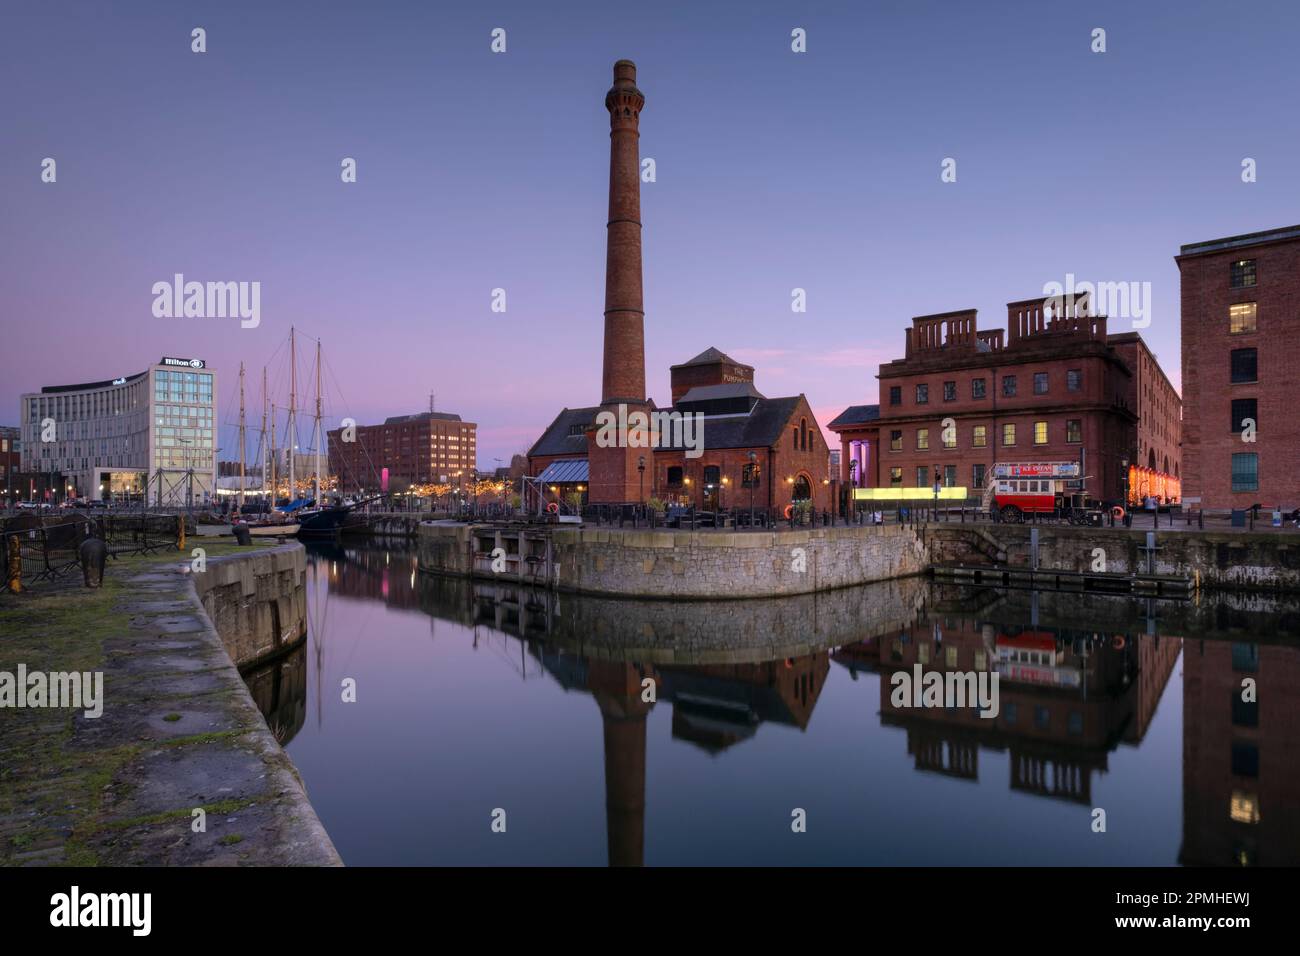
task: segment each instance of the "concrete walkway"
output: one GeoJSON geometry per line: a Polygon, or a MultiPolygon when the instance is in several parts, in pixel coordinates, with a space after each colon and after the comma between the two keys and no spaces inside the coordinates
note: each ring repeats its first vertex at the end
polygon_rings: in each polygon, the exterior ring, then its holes
{"type": "MultiPolygon", "coordinates": [[[[16,673],[19,662],[31,671],[103,671],[103,715],[95,719],[69,708],[0,708],[0,864],[13,865],[341,865],[338,854],[307,799],[295,769],[267,727],[193,591],[184,554],[173,553],[110,561],[103,589],[82,589],[79,574],[19,595],[0,595],[0,671],[16,673]],[[196,810],[204,810],[206,832],[195,832],[196,810]]],[[[209,554],[234,553],[234,547],[204,539],[209,554]]]]}

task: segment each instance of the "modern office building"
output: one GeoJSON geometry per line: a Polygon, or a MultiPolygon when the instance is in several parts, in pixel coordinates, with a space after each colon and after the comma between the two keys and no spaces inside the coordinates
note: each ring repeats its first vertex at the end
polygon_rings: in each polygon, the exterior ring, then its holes
{"type": "Polygon", "coordinates": [[[356,426],[352,441],[346,440],[342,428],[327,432],[329,473],[337,478],[339,490],[343,492],[380,491],[384,469],[388,472],[389,490],[403,490],[411,484],[451,484],[468,485],[473,481],[476,467],[476,423],[463,421],[457,413],[425,412],[416,414],[390,417],[381,425],[356,426]]]}
{"type": "Polygon", "coordinates": [[[216,476],[215,437],[216,374],[200,359],[164,357],[141,373],[82,384],[47,386],[21,397],[22,472],[34,475],[63,475],[58,487],[47,487],[51,498],[78,497],[124,500],[146,495],[150,504],[165,506],[201,505],[213,496],[216,476]]]}
{"type": "Polygon", "coordinates": [[[1300,362],[1300,225],[1296,226],[1184,245],[1175,260],[1180,270],[1183,403],[1186,411],[1183,426],[1183,466],[1185,502],[1207,509],[1247,508],[1252,505],[1300,507],[1300,419],[1293,410],[1292,379],[1300,362]]]}

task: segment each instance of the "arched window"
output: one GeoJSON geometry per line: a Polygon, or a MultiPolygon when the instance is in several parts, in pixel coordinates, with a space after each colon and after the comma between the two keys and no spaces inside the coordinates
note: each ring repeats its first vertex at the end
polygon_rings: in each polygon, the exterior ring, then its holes
{"type": "Polygon", "coordinates": [[[1156,470],[1157,461],[1156,460],[1156,455],[1154,449],[1150,449],[1148,456],[1149,467],[1152,471],[1156,470]]]}
{"type": "Polygon", "coordinates": [[[806,501],[811,500],[812,496],[811,485],[807,476],[801,474],[795,478],[792,488],[792,501],[806,501]]]}
{"type": "Polygon", "coordinates": [[[799,450],[799,430],[796,425],[793,429],[793,439],[792,448],[795,452],[799,450]]]}
{"type": "Polygon", "coordinates": [[[806,419],[801,419],[800,427],[801,441],[801,448],[804,452],[808,450],[808,436],[806,419]]]}

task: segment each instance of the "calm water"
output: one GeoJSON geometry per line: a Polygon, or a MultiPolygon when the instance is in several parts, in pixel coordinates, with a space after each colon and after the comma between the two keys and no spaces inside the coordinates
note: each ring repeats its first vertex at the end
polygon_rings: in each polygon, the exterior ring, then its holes
{"type": "Polygon", "coordinates": [[[1245,601],[1191,604],[935,586],[917,579],[798,599],[690,604],[575,598],[422,575],[406,549],[312,546],[308,579],[311,626],[306,648],[247,681],[299,770],[322,820],[347,864],[799,864],[1296,865],[1300,854],[1300,608],[1245,601]],[[973,711],[893,706],[888,675],[916,664],[931,668],[1000,672],[1000,715],[986,720],[973,711]],[[1259,704],[1240,702],[1242,679],[1257,680],[1259,704]],[[1094,807],[1106,810],[1106,833],[1092,832],[1094,807]],[[806,833],[791,832],[794,809],[806,811],[806,833]],[[341,700],[346,678],[356,681],[356,703],[341,700]],[[496,809],[505,810],[506,833],[491,831],[496,809]],[[645,679],[654,680],[656,703],[641,700],[645,679]]]}

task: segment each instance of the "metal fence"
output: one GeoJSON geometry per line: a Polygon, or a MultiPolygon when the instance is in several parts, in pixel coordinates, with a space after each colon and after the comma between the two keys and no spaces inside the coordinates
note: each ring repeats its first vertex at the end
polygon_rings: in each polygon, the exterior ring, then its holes
{"type": "Polygon", "coordinates": [[[193,520],[177,514],[131,513],[76,513],[60,515],[20,515],[0,522],[0,558],[4,571],[4,586],[11,587],[15,580],[26,586],[57,579],[66,574],[80,572],[79,547],[87,538],[100,538],[106,542],[110,556],[153,552],[177,547],[183,524],[185,535],[193,535],[195,528],[193,520]]]}

